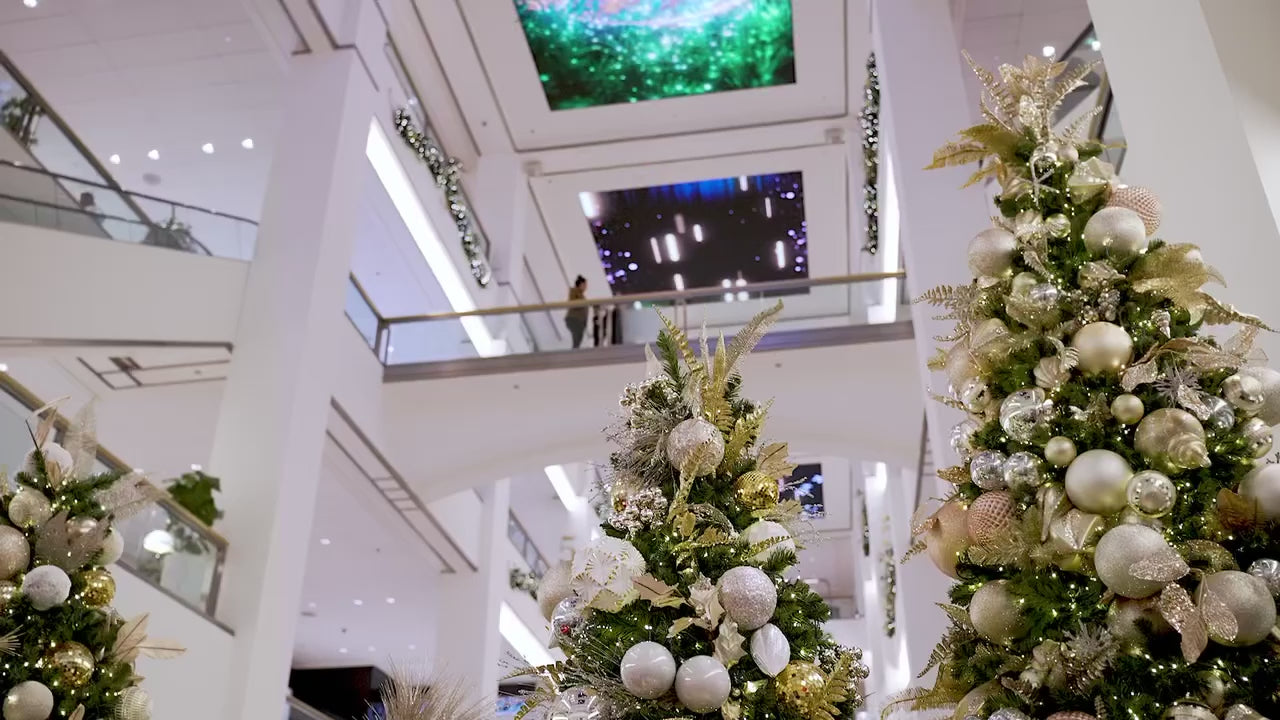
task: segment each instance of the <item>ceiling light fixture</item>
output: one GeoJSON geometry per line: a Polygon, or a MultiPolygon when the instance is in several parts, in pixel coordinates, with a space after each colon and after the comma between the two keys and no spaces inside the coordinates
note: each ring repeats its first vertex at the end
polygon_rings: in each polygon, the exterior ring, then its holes
{"type": "Polygon", "coordinates": [[[158,160],[160,156],[158,149],[152,149],[147,153],[147,157],[153,160],[158,160]]]}
{"type": "Polygon", "coordinates": [[[7,373],[9,369],[7,364],[3,363],[0,363],[0,373],[7,373]]]}
{"type": "Polygon", "coordinates": [[[731,292],[725,292],[723,298],[724,296],[724,302],[734,302],[734,294],[731,292]]]}
{"type": "Polygon", "coordinates": [[[786,267],[786,255],[784,242],[780,240],[775,242],[775,255],[778,269],[786,267]]]}
{"type": "Polygon", "coordinates": [[[201,150],[206,154],[213,154],[215,150],[213,144],[208,142],[201,145],[201,150]]]}
{"type": "Polygon", "coordinates": [[[255,148],[254,139],[246,137],[240,143],[242,148],[250,150],[255,148]]]}
{"type": "Polygon", "coordinates": [[[412,644],[408,645],[408,650],[412,651],[416,650],[416,645],[412,644]]]}
{"type": "Polygon", "coordinates": [[[601,208],[595,194],[590,192],[579,192],[579,198],[581,207],[586,218],[593,219],[600,215],[601,208]]]}
{"type": "Polygon", "coordinates": [[[668,257],[672,262],[676,262],[680,260],[680,254],[676,236],[673,234],[669,233],[665,235],[665,241],[668,257]]]}
{"type": "Polygon", "coordinates": [[[108,159],[111,164],[119,165],[121,161],[120,155],[116,154],[111,154],[108,159]]]}
{"type": "Polygon", "coordinates": [[[386,599],[386,603],[389,604],[395,604],[397,600],[393,597],[387,597],[386,599]]]}
{"type": "Polygon", "coordinates": [[[680,234],[684,234],[686,228],[684,217],[682,213],[676,213],[674,217],[676,232],[680,234]]]}
{"type": "Polygon", "coordinates": [[[368,647],[368,652],[372,653],[376,651],[376,647],[372,645],[371,645],[369,646],[368,647]]]}
{"type": "Polygon", "coordinates": [[[660,247],[656,237],[651,237],[650,239],[651,247],[656,263],[661,264],[662,262],[662,257],[660,247]]]}
{"type": "Polygon", "coordinates": [[[1042,49],[1042,55],[1047,58],[1050,58],[1054,56],[1056,52],[1056,48],[1052,45],[1045,45],[1042,49]]]}
{"type": "Polygon", "coordinates": [[[344,647],[343,648],[339,648],[338,652],[341,654],[346,654],[348,653],[348,649],[344,647]]]}
{"type": "Polygon", "coordinates": [[[356,606],[363,606],[364,602],[360,599],[354,599],[352,603],[356,606]]]}
{"type": "Polygon", "coordinates": [[[28,8],[35,8],[38,4],[38,0],[23,0],[23,4],[28,8]]]}
{"type": "Polygon", "coordinates": [[[748,178],[745,176],[739,176],[738,180],[739,182],[739,187],[741,191],[747,191],[749,186],[748,183],[748,178]]]}
{"type": "Polygon", "coordinates": [[[1097,38],[1093,38],[1089,41],[1090,49],[1096,52],[1101,50],[1101,42],[1097,38]]]}
{"type": "Polygon", "coordinates": [[[681,291],[685,290],[685,285],[683,277],[680,273],[675,273],[673,276],[673,280],[676,291],[681,291]]]}
{"type": "Polygon", "coordinates": [[[191,471],[198,472],[202,471],[202,465],[193,463],[190,467],[191,471]]]}
{"type": "Polygon", "coordinates": [[[692,229],[695,241],[699,243],[703,241],[703,236],[702,229],[700,224],[694,224],[692,229]]]}
{"type": "Polygon", "coordinates": [[[143,548],[149,552],[159,556],[161,556],[173,553],[175,549],[175,540],[172,534],[166,529],[157,529],[151,531],[144,536],[143,543],[143,548]]]}
{"type": "Polygon", "coordinates": [[[764,205],[766,218],[772,218],[773,213],[772,209],[771,198],[765,196],[764,201],[764,205]]]}
{"type": "Polygon", "coordinates": [[[315,602],[309,602],[308,604],[308,608],[311,609],[316,609],[317,607],[317,603],[315,602]]]}
{"type": "Polygon", "coordinates": [[[320,538],[319,543],[323,546],[327,546],[331,544],[331,540],[328,538],[320,538]]]}
{"type": "Polygon", "coordinates": [[[584,499],[577,495],[567,474],[562,465],[552,465],[544,467],[544,472],[552,485],[558,497],[566,509],[572,513],[581,507],[584,499]]]}

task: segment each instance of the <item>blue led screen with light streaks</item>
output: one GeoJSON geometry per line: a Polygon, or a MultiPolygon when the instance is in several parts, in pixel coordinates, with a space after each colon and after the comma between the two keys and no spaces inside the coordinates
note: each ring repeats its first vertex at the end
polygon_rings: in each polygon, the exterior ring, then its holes
{"type": "Polygon", "coordinates": [[[799,464],[789,477],[783,481],[780,496],[782,500],[794,499],[799,502],[809,517],[818,518],[825,516],[824,495],[823,491],[824,481],[821,463],[799,464]]]}
{"type": "Polygon", "coordinates": [[[746,284],[809,276],[807,230],[801,172],[731,177],[616,191],[579,194],[596,245],[599,261],[615,295],[715,287],[725,290],[725,301],[740,292],[736,289],[746,284]]]}

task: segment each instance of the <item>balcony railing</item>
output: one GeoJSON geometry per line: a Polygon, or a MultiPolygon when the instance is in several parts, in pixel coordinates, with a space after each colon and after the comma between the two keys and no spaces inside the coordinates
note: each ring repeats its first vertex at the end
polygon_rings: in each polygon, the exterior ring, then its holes
{"type": "MultiPolygon", "coordinates": [[[[125,552],[118,564],[155,588],[225,629],[214,617],[228,544],[224,538],[166,495],[147,511],[120,522],[117,526],[125,541],[125,552]]],[[[26,422],[31,412],[46,404],[5,373],[0,373],[0,463],[17,468],[31,444],[26,422]]],[[[129,471],[132,467],[100,446],[96,466],[96,471],[129,471]]],[[[65,432],[68,422],[60,417],[55,424],[59,433],[65,432]]]]}

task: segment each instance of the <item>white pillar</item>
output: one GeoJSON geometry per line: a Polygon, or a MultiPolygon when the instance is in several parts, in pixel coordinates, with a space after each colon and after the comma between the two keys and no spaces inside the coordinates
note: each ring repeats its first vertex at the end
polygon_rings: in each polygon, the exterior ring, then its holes
{"type": "MultiPolygon", "coordinates": [[[[935,285],[969,283],[966,254],[968,240],[990,225],[990,210],[981,187],[960,189],[972,168],[922,169],[931,162],[933,151],[971,124],[976,112],[967,98],[962,73],[967,72],[959,52],[949,4],[940,0],[881,0],[873,4],[874,40],[881,77],[881,143],[891,161],[899,207],[901,243],[905,259],[907,287],[913,298],[935,285]]],[[[908,647],[914,673],[946,627],[945,615],[930,602],[945,600],[946,576],[900,572],[899,596],[921,599],[921,611],[912,611],[908,647]]],[[[931,373],[925,365],[938,344],[933,337],[951,333],[952,322],[933,320],[939,309],[918,303],[911,310],[923,384],[942,394],[949,385],[944,373],[931,373]]],[[[941,467],[955,461],[949,446],[950,430],[964,415],[936,402],[925,402],[934,460],[941,467]]],[[[928,497],[943,493],[940,481],[925,479],[922,492],[928,497]]],[[[874,532],[879,518],[871,517],[874,532]]]]}
{"type": "MultiPolygon", "coordinates": [[[[1280,63],[1280,47],[1273,38],[1280,21],[1280,4],[1270,0],[1127,0],[1123,2],[1089,1],[1128,147],[1121,173],[1127,182],[1152,188],[1163,200],[1164,216],[1159,238],[1202,245],[1206,261],[1222,271],[1230,286],[1210,289],[1215,295],[1245,311],[1260,314],[1274,326],[1280,323],[1280,310],[1273,293],[1275,267],[1280,266],[1280,233],[1277,229],[1277,212],[1280,208],[1280,88],[1275,81],[1275,69],[1280,63]]],[[[1263,333],[1258,343],[1273,358],[1280,354],[1280,336],[1263,333]]]]}
{"type": "Polygon", "coordinates": [[[364,170],[364,151],[375,94],[353,51],[295,57],[290,73],[281,132],[273,156],[254,261],[251,266],[230,369],[211,454],[210,471],[223,479],[224,531],[231,541],[218,615],[235,630],[235,649],[224,718],[277,717],[285,698],[330,401],[343,325],[343,306],[364,170]]]}
{"type": "MultiPolygon", "coordinates": [[[[507,527],[510,510],[510,481],[504,478],[481,492],[484,503],[479,519],[480,529],[479,557],[476,572],[460,569],[457,573],[441,575],[436,651],[431,660],[436,668],[446,669],[451,674],[467,679],[476,699],[495,701],[499,682],[502,641],[500,618],[501,607],[509,586],[508,546],[507,527]]],[[[535,634],[540,628],[529,628],[535,634]]]]}

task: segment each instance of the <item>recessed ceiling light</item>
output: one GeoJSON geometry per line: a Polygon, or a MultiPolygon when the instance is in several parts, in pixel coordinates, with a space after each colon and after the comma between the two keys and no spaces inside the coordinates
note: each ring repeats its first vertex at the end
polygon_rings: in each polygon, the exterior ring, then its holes
{"type": "Polygon", "coordinates": [[[198,472],[203,470],[202,465],[198,464],[191,464],[190,469],[194,472],[198,472]]]}
{"type": "Polygon", "coordinates": [[[339,648],[338,652],[341,654],[346,654],[348,653],[348,649],[344,647],[343,648],[339,648]]]}
{"type": "Polygon", "coordinates": [[[254,149],[254,142],[252,138],[246,138],[241,141],[241,147],[245,149],[254,149]]]}
{"type": "Polygon", "coordinates": [[[7,364],[4,363],[0,363],[0,372],[8,372],[8,368],[7,364]]]}
{"type": "Polygon", "coordinates": [[[1042,55],[1047,58],[1054,56],[1056,52],[1056,48],[1051,45],[1045,45],[1042,49],[1042,55]]]}
{"type": "Polygon", "coordinates": [[[117,154],[113,154],[108,157],[110,163],[117,165],[120,164],[121,160],[120,156],[117,154]]]}
{"type": "Polygon", "coordinates": [[[147,157],[153,160],[158,160],[160,155],[158,149],[153,149],[147,152],[147,157]]]}
{"type": "Polygon", "coordinates": [[[35,8],[38,4],[38,0],[23,0],[24,5],[29,8],[35,8]]]}
{"type": "Polygon", "coordinates": [[[215,150],[212,143],[204,143],[201,147],[202,152],[206,154],[213,154],[215,150]]]}
{"type": "Polygon", "coordinates": [[[368,645],[368,649],[369,653],[376,652],[376,647],[372,645],[370,645],[369,647],[368,645]]]}
{"type": "Polygon", "coordinates": [[[145,474],[145,470],[141,468],[133,468],[132,471],[133,472],[137,474],[145,474]]]}
{"type": "Polygon", "coordinates": [[[361,606],[364,604],[363,600],[359,599],[353,599],[353,604],[357,606],[361,606]]]}
{"type": "Polygon", "coordinates": [[[416,645],[412,644],[408,645],[408,650],[412,651],[416,650],[416,645]]]}
{"type": "Polygon", "coordinates": [[[308,604],[308,608],[311,609],[316,609],[317,607],[317,603],[315,602],[309,602],[308,604]]]}
{"type": "Polygon", "coordinates": [[[397,600],[393,597],[387,597],[386,599],[386,603],[389,604],[395,604],[397,600]]]}
{"type": "Polygon", "coordinates": [[[1096,38],[1094,38],[1089,41],[1090,47],[1093,51],[1100,51],[1101,47],[1101,42],[1096,38]]]}
{"type": "Polygon", "coordinates": [[[319,541],[322,546],[327,546],[331,544],[331,540],[328,538],[321,538],[319,541]]]}

